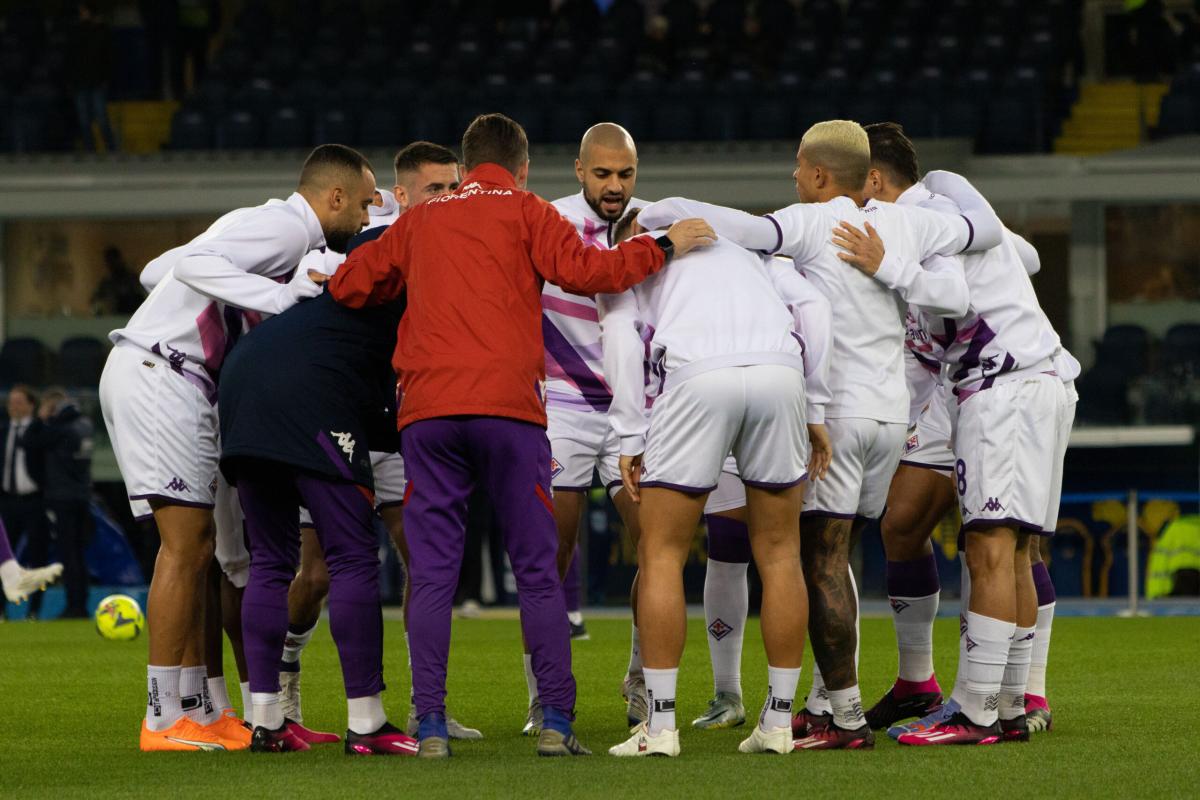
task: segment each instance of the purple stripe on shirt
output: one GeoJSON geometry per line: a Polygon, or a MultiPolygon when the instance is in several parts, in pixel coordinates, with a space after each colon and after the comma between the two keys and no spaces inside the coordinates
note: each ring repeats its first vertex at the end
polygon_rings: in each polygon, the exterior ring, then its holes
{"type": "Polygon", "coordinates": [[[611,391],[601,378],[595,374],[566,338],[554,325],[544,313],[542,319],[542,330],[546,354],[556,361],[566,379],[573,383],[579,388],[582,395],[597,411],[607,412],[612,399],[611,391]]]}
{"type": "Polygon", "coordinates": [[[214,371],[219,371],[226,352],[226,331],[218,303],[211,301],[197,317],[195,321],[198,329],[200,341],[205,357],[205,366],[214,371]]]}
{"type": "Polygon", "coordinates": [[[598,323],[598,311],[596,307],[580,302],[573,301],[543,294],[541,302],[544,309],[572,317],[598,323]]]}
{"type": "Polygon", "coordinates": [[[959,381],[968,376],[971,370],[979,366],[981,354],[984,348],[994,340],[995,334],[981,316],[969,331],[971,337],[966,351],[959,361],[961,367],[951,376],[953,381],[959,381]]]}
{"type": "Polygon", "coordinates": [[[348,480],[353,480],[353,475],[343,459],[339,451],[327,434],[323,431],[319,431],[316,437],[318,443],[336,467],[340,475],[348,480]]]}
{"type": "Polygon", "coordinates": [[[964,252],[970,249],[974,239],[975,233],[972,221],[963,214],[962,217],[968,226],[969,234],[967,243],[962,252],[964,252]]]}

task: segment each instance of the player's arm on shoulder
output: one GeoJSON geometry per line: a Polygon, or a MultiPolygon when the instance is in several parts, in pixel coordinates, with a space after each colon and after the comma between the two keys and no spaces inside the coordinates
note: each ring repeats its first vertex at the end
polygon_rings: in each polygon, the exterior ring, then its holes
{"type": "Polygon", "coordinates": [[[679,197],[672,197],[652,203],[641,210],[638,216],[638,223],[649,230],[664,229],[677,222],[690,219],[701,219],[709,224],[717,237],[729,240],[747,249],[773,253],[779,247],[779,235],[777,226],[767,218],[749,214],[739,210],[679,197]]]}
{"type": "Polygon", "coordinates": [[[1041,266],[1039,253],[1031,243],[1021,236],[1005,228],[1005,235],[1015,248],[1028,275],[1032,276],[1040,272],[1041,266]]]}
{"type": "Polygon", "coordinates": [[[380,305],[398,298],[406,285],[399,258],[404,251],[410,217],[403,215],[380,236],[355,248],[328,281],[327,286],[335,301],[342,305],[355,308],[380,305]]]}
{"type": "Polygon", "coordinates": [[[967,312],[970,297],[961,260],[958,256],[933,255],[919,263],[890,254],[883,259],[875,278],[898,294],[905,302],[919,307],[935,316],[957,318],[961,317],[967,312]]]}
{"type": "Polygon", "coordinates": [[[522,213],[529,235],[530,255],[534,268],[543,279],[573,293],[588,295],[610,292],[622,292],[658,271],[665,264],[666,254],[654,240],[646,237],[636,237],[608,251],[584,244],[574,225],[565,219],[553,205],[531,193],[524,193],[522,213]]]}
{"type": "Polygon", "coordinates": [[[998,245],[1002,242],[1004,226],[998,216],[985,198],[963,176],[947,171],[936,170],[927,173],[922,181],[931,192],[947,196],[959,206],[962,217],[969,227],[968,236],[965,246],[959,248],[959,252],[966,251],[976,252],[989,249],[998,245]]]}
{"type": "Polygon", "coordinates": [[[649,420],[645,412],[645,391],[643,365],[645,351],[640,332],[642,325],[636,296],[631,289],[618,294],[597,294],[604,372],[613,394],[609,415],[610,423],[620,442],[620,465],[623,485],[635,503],[640,501],[639,487],[641,462],[649,420]]]}
{"type": "Polygon", "coordinates": [[[794,329],[802,341],[806,386],[806,418],[810,424],[823,423],[825,406],[832,398],[829,386],[829,373],[832,348],[832,308],[828,299],[810,282],[798,273],[791,263],[769,258],[767,266],[774,288],[792,314],[794,329]]]}

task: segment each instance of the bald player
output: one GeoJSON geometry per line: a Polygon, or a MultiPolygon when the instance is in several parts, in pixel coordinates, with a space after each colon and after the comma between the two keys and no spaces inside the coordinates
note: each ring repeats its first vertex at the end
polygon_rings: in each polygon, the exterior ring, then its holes
{"type": "Polygon", "coordinates": [[[219,452],[215,400],[220,366],[246,323],[280,312],[321,291],[321,286],[295,267],[306,253],[325,244],[340,250],[365,223],[374,192],[374,174],[363,155],[339,144],[316,147],[303,166],[297,190],[286,199],[228,213],[189,243],[170,250],[146,267],[155,275],[164,275],[126,326],[109,334],[114,346],[103,371],[99,389],[102,411],[132,506],[148,501],[162,540],[148,596],[149,657],[146,714],[140,737],[141,750],[229,750],[249,747],[247,732],[238,722],[214,709],[205,686],[203,643],[205,581],[214,550],[212,513],[219,452]]]}
{"type": "MultiPolygon", "coordinates": [[[[546,402],[552,457],[551,475],[554,513],[560,543],[558,563],[560,574],[565,578],[577,554],[578,530],[586,493],[597,471],[634,542],[639,534],[637,509],[622,486],[619,468],[619,442],[610,425],[608,413],[613,394],[604,376],[597,308],[594,297],[575,295],[547,282],[542,294],[542,322],[547,374],[546,402]]],[[[637,178],[638,158],[634,140],[622,126],[607,122],[594,125],[584,133],[575,167],[582,191],[554,201],[555,208],[574,225],[585,243],[603,250],[614,246],[615,226],[632,201],[637,178]]],[[[646,713],[636,619],[633,627],[630,662],[623,686],[630,725],[643,721],[646,713]]],[[[530,707],[523,733],[534,735],[540,728],[540,703],[529,654],[524,655],[530,707]]],[[[570,621],[580,625],[581,617],[570,621]]]]}

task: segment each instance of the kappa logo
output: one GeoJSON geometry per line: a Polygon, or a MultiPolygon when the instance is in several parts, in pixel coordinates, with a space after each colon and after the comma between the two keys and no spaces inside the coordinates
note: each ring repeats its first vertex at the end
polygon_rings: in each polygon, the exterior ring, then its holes
{"type": "Polygon", "coordinates": [[[968,635],[966,635],[965,640],[965,648],[968,653],[977,647],[977,643],[968,635]]]}
{"type": "Polygon", "coordinates": [[[960,630],[960,637],[965,635],[967,631],[967,621],[965,616],[961,612],[959,616],[960,630]]]}
{"type": "Polygon", "coordinates": [[[981,509],[988,512],[1004,511],[1005,508],[996,497],[989,497],[981,509]]]}
{"type": "Polygon", "coordinates": [[[708,627],[708,631],[718,642],[733,632],[734,628],[717,617],[708,627]]]}
{"type": "Polygon", "coordinates": [[[356,443],[351,434],[347,432],[335,432],[331,431],[330,434],[337,439],[337,446],[347,455],[348,459],[353,459],[353,455],[356,445],[356,443]]]}
{"type": "Polygon", "coordinates": [[[551,473],[551,477],[554,478],[561,474],[565,469],[561,463],[556,458],[552,457],[550,463],[551,473]]]}
{"type": "Polygon", "coordinates": [[[182,492],[191,492],[186,482],[177,476],[173,476],[172,480],[166,485],[165,489],[169,491],[182,492]]]}
{"type": "Polygon", "coordinates": [[[894,612],[899,613],[910,607],[910,604],[899,598],[893,598],[889,598],[890,604],[894,612]]]}
{"type": "Polygon", "coordinates": [[[904,449],[905,454],[911,453],[919,447],[919,438],[918,434],[914,432],[913,434],[908,437],[904,449]]]}

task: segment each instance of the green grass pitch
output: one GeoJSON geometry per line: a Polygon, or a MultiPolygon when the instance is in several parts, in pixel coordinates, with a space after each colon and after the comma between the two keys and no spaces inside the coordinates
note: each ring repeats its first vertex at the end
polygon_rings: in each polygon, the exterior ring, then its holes
{"type": "MultiPolygon", "coordinates": [[[[579,682],[578,735],[596,754],[590,758],[538,759],[531,740],[519,736],[526,704],[517,622],[510,620],[455,620],[450,680],[450,709],[460,720],[484,730],[485,741],[458,743],[449,761],[426,763],[410,758],[353,758],[334,745],[299,754],[204,753],[140,754],[136,737],[143,710],[145,639],[128,644],[103,642],[86,622],[0,624],[0,798],[370,798],[650,798],[755,797],[856,798],[1058,796],[1097,797],[1195,797],[1200,783],[1200,618],[1060,618],[1055,623],[1049,683],[1056,728],[1027,744],[973,748],[904,749],[882,736],[873,752],[800,752],[783,757],[736,753],[745,728],[704,733],[686,727],[703,709],[712,687],[702,622],[691,620],[679,691],[682,758],[618,761],[604,751],[626,735],[618,688],[627,660],[629,623],[615,619],[589,619],[592,640],[574,644],[574,669],[579,682]]],[[[306,722],[319,729],[344,731],[345,715],[338,664],[325,622],[304,655],[303,684],[306,722]]],[[[866,618],[862,626],[862,685],[868,705],[886,688],[896,666],[890,621],[866,618]]],[[[386,623],[387,705],[393,721],[402,724],[407,712],[407,678],[401,625],[386,623]]],[[[765,693],[765,661],[755,623],[746,640],[743,672],[747,706],[753,714],[765,693]]],[[[943,618],[936,628],[936,664],[947,685],[952,682],[956,653],[956,621],[943,618]]],[[[808,687],[810,667],[806,664],[800,692],[808,687]]]]}

